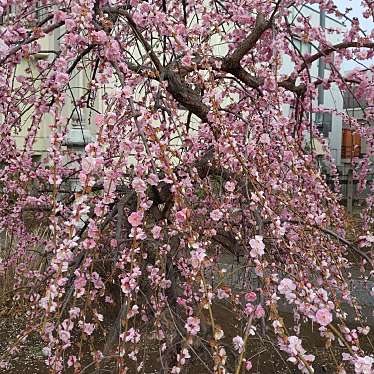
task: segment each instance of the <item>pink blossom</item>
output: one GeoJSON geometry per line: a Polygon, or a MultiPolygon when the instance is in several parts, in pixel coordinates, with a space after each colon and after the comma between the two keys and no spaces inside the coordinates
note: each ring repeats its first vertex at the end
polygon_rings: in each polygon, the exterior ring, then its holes
{"type": "Polygon", "coordinates": [[[91,156],[88,156],[84,158],[83,157],[81,165],[82,167],[82,172],[84,172],[86,174],[90,174],[100,169],[102,164],[102,159],[98,158],[95,158],[91,156]]]}
{"type": "Polygon", "coordinates": [[[96,242],[92,239],[85,239],[82,244],[84,248],[88,250],[88,249],[92,249],[95,248],[96,244],[96,242]]]}
{"type": "Polygon", "coordinates": [[[251,291],[247,293],[246,292],[245,298],[248,302],[252,302],[256,300],[257,296],[255,292],[251,291]]]}
{"type": "Polygon", "coordinates": [[[77,318],[79,316],[80,312],[80,308],[76,307],[72,307],[69,311],[70,318],[73,319],[77,318]]]}
{"type": "Polygon", "coordinates": [[[240,353],[242,353],[244,348],[244,342],[242,338],[243,337],[237,336],[235,337],[234,337],[232,341],[233,341],[234,349],[238,351],[240,353]]]}
{"type": "Polygon", "coordinates": [[[183,348],[180,353],[180,354],[177,355],[177,361],[182,365],[183,365],[187,362],[185,361],[191,357],[188,350],[189,349],[183,348]]]}
{"type": "Polygon", "coordinates": [[[220,288],[217,291],[217,295],[218,299],[223,300],[221,299],[226,299],[230,296],[229,295],[224,289],[220,288]]]}
{"type": "Polygon", "coordinates": [[[197,335],[197,334],[200,330],[200,319],[196,317],[188,317],[186,322],[185,327],[187,331],[190,335],[197,335]]]}
{"type": "Polygon", "coordinates": [[[213,210],[210,214],[211,219],[215,221],[219,221],[223,216],[222,210],[221,212],[219,209],[214,209],[216,210],[213,210]]]}
{"type": "Polygon", "coordinates": [[[140,338],[140,334],[133,328],[130,328],[127,332],[125,339],[126,342],[130,342],[135,343],[139,342],[140,338]]]}
{"type": "Polygon", "coordinates": [[[147,180],[149,184],[153,186],[157,186],[159,182],[159,179],[157,175],[152,173],[153,174],[150,174],[147,180]]]}
{"type": "Polygon", "coordinates": [[[84,288],[87,282],[84,276],[80,276],[75,279],[74,284],[75,288],[84,288]]]}
{"type": "Polygon", "coordinates": [[[366,327],[358,327],[357,330],[358,330],[360,334],[367,335],[368,335],[369,331],[370,333],[370,327],[368,326],[364,326],[366,327]]]}
{"type": "Polygon", "coordinates": [[[121,55],[121,53],[120,48],[117,41],[115,40],[110,40],[110,41],[106,47],[105,52],[105,57],[110,61],[115,61],[119,59],[121,55]]]}
{"type": "Polygon", "coordinates": [[[102,322],[104,320],[104,316],[102,314],[95,312],[95,317],[96,315],[97,320],[102,322]]]}
{"type": "Polygon", "coordinates": [[[125,98],[130,98],[134,92],[133,93],[133,88],[130,86],[123,86],[120,91],[121,96],[125,98]]]}
{"type": "Polygon", "coordinates": [[[0,363],[0,369],[6,369],[8,371],[11,367],[9,362],[5,360],[1,360],[0,363]]]}
{"type": "Polygon", "coordinates": [[[261,134],[260,139],[260,143],[266,144],[270,144],[270,138],[269,134],[265,133],[263,134],[261,134]]]}
{"type": "Polygon", "coordinates": [[[95,122],[97,126],[103,126],[105,122],[105,116],[101,114],[97,114],[95,118],[95,122]]]}
{"type": "Polygon", "coordinates": [[[95,43],[100,44],[104,44],[108,39],[107,35],[106,35],[105,31],[101,30],[99,31],[94,31],[92,34],[92,38],[94,42],[95,43]]]}
{"type": "Polygon", "coordinates": [[[185,65],[190,65],[192,61],[192,57],[190,53],[186,54],[182,59],[181,62],[185,65]]]}
{"type": "Polygon", "coordinates": [[[293,157],[293,153],[290,151],[284,151],[283,157],[284,159],[284,161],[288,162],[292,161],[293,157]]]}
{"type": "Polygon", "coordinates": [[[57,72],[55,78],[55,86],[60,87],[66,84],[69,80],[69,75],[65,73],[59,72],[57,72]]]}
{"type": "Polygon", "coordinates": [[[138,288],[137,278],[141,275],[141,271],[137,265],[136,267],[134,267],[131,273],[128,273],[122,277],[121,282],[121,286],[122,292],[126,294],[127,295],[131,294],[132,291],[138,288]]]}
{"type": "Polygon", "coordinates": [[[94,361],[96,362],[100,362],[103,358],[103,354],[100,350],[96,350],[98,351],[95,351],[94,356],[94,361]]]}
{"type": "Polygon", "coordinates": [[[83,332],[88,335],[91,336],[95,328],[94,324],[90,323],[84,323],[83,328],[83,332]]]}
{"type": "Polygon", "coordinates": [[[290,356],[287,360],[291,362],[298,365],[298,369],[304,374],[309,374],[311,368],[312,372],[313,370],[310,364],[312,362],[315,360],[315,356],[311,354],[305,354],[306,350],[302,347],[301,342],[303,341],[296,336],[288,336],[288,345],[286,346],[282,344],[280,345],[281,349],[287,352],[290,356]],[[297,359],[297,357],[303,357],[303,360],[297,359]],[[307,367],[306,364],[307,362],[309,369],[307,367]]]}
{"type": "MultiPolygon", "coordinates": [[[[23,0],[0,0],[0,93],[1,126],[0,179],[0,279],[8,282],[15,303],[23,303],[25,326],[19,338],[22,345],[34,331],[43,340],[50,372],[83,371],[89,358],[93,366],[107,353],[116,355],[124,370],[149,372],[157,368],[148,360],[141,362],[148,331],[141,327],[155,319],[154,350],[167,355],[173,322],[183,321],[181,334],[188,335],[175,352],[169,372],[184,372],[195,338],[203,330],[199,318],[209,305],[215,310],[221,300],[232,304],[232,319],[247,322],[264,318],[270,308],[278,309],[286,302],[291,305],[295,335],[299,334],[303,317],[314,320],[323,339],[341,341],[331,327],[336,317],[352,321],[352,327],[338,326],[346,344],[340,348],[350,353],[346,367],[360,374],[374,372],[372,353],[364,353],[360,341],[370,330],[355,319],[352,307],[336,312],[335,302],[361,305],[347,275],[353,271],[344,241],[333,238],[347,238],[347,216],[338,202],[343,191],[338,185],[341,143],[337,148],[337,161],[328,141],[307,118],[307,114],[333,114],[332,136],[339,135],[342,120],[368,146],[352,148],[365,157],[349,157],[359,195],[371,192],[372,146],[374,111],[373,73],[361,66],[346,74],[338,74],[344,63],[353,60],[364,63],[373,56],[372,30],[364,37],[356,18],[341,25],[329,17],[327,30],[314,22],[313,10],[302,8],[289,28],[285,19],[292,4],[299,9],[304,2],[255,0],[225,1],[216,8],[213,1],[188,1],[186,15],[178,1],[167,2],[166,10],[156,1],[132,0],[27,1],[23,0]],[[98,354],[92,335],[110,336],[111,312],[121,308],[127,305],[125,319],[130,319],[109,352],[98,354]],[[324,61],[334,65],[321,78],[308,71],[317,52],[309,62],[294,48],[293,34],[312,46],[320,47],[324,61]],[[317,103],[318,88],[352,91],[365,110],[343,111],[342,100],[317,103]],[[264,278],[257,290],[249,285],[241,293],[233,279],[253,275],[264,278]],[[129,189],[137,195],[117,213],[129,189]],[[309,147],[308,137],[317,137],[315,153],[309,147]],[[46,8],[47,16],[39,19],[36,7],[46,8]],[[167,307],[177,300],[179,316],[167,307]],[[231,254],[245,257],[234,265],[231,254]],[[336,182],[333,189],[328,186],[326,177],[336,182]],[[151,188],[159,192],[158,198],[149,193],[151,188]],[[328,175],[318,167],[320,158],[328,175]],[[267,298],[259,305],[260,294],[267,298]],[[119,218],[125,212],[124,225],[119,218]],[[40,251],[45,261],[38,261],[40,251]]],[[[314,356],[306,353],[299,336],[288,336],[293,324],[284,325],[280,318],[274,315],[272,339],[288,356],[298,372],[307,373],[314,356]]],[[[371,217],[374,200],[370,193],[363,206],[355,244],[366,248],[369,255],[374,242],[371,217]]],[[[230,360],[222,344],[214,348],[214,360],[206,361],[207,371],[223,371],[230,360]]],[[[327,14],[343,18],[337,7],[339,0],[307,0],[309,4],[320,3],[327,14]]],[[[244,333],[236,337],[224,326],[232,349],[245,353],[244,333]]],[[[224,339],[223,330],[217,326],[204,332],[204,341],[224,339]]],[[[12,358],[23,350],[5,340],[2,356],[12,358]]],[[[364,18],[372,18],[373,0],[361,1],[364,18]]],[[[241,357],[242,371],[253,365],[241,357]]],[[[245,336],[255,334],[256,326],[248,326],[245,336]]],[[[363,277],[371,264],[362,259],[363,277]]]]}
{"type": "Polygon", "coordinates": [[[85,288],[87,281],[84,277],[85,276],[78,276],[74,281],[74,285],[77,299],[78,298],[80,298],[85,292],[85,288]]]}
{"type": "Polygon", "coordinates": [[[194,269],[195,268],[199,268],[206,256],[206,252],[204,248],[200,246],[197,246],[197,249],[193,251],[191,251],[191,263],[194,269]]]}
{"type": "Polygon", "coordinates": [[[142,229],[138,227],[137,229],[136,227],[136,237],[135,235],[136,240],[144,240],[148,237],[147,236],[143,229],[142,229]]]}
{"type": "Polygon", "coordinates": [[[177,211],[175,215],[175,218],[178,224],[182,224],[186,221],[187,217],[187,208],[184,208],[184,209],[177,211]]]}
{"type": "Polygon", "coordinates": [[[302,353],[306,352],[305,351],[302,346],[301,343],[303,342],[296,336],[289,336],[288,339],[288,347],[290,351],[291,354],[296,355],[301,352],[302,353]]]}
{"type": "Polygon", "coordinates": [[[70,335],[69,331],[64,330],[60,330],[59,335],[59,336],[61,340],[64,344],[70,344],[70,335]]]}
{"type": "Polygon", "coordinates": [[[367,356],[363,357],[358,357],[355,361],[354,367],[355,369],[355,373],[358,374],[372,374],[372,366],[374,362],[374,359],[370,356],[367,356]]]}
{"type": "Polygon", "coordinates": [[[135,211],[137,212],[132,212],[128,218],[129,223],[134,227],[140,226],[142,224],[143,218],[143,212],[141,211],[135,211]]]}
{"type": "Polygon", "coordinates": [[[160,226],[154,226],[151,231],[152,234],[154,239],[156,239],[156,240],[160,238],[160,234],[162,229],[160,226]]]}
{"type": "Polygon", "coordinates": [[[62,178],[58,175],[53,175],[51,174],[48,179],[48,181],[51,185],[55,185],[57,186],[61,184],[62,182],[62,178]]]}
{"type": "Polygon", "coordinates": [[[359,246],[362,247],[371,247],[373,245],[374,241],[374,235],[372,235],[369,231],[368,235],[362,236],[359,237],[360,241],[359,242],[359,246]]]}
{"type": "Polygon", "coordinates": [[[68,31],[72,31],[76,26],[76,24],[75,20],[74,20],[70,18],[66,19],[65,20],[65,24],[68,31]]]}
{"type": "Polygon", "coordinates": [[[254,310],[254,308],[253,304],[249,303],[248,302],[245,306],[245,312],[247,316],[248,316],[252,314],[254,310]]]}
{"type": "Polygon", "coordinates": [[[53,17],[53,22],[57,22],[64,21],[66,19],[67,15],[66,13],[60,10],[58,10],[54,12],[53,17]]]}
{"type": "Polygon", "coordinates": [[[260,318],[264,317],[265,315],[265,311],[263,307],[259,304],[256,308],[255,313],[255,317],[259,319],[260,318]]]}
{"type": "Polygon", "coordinates": [[[248,371],[252,369],[252,362],[249,360],[247,360],[245,364],[245,369],[248,371]]]}
{"type": "Polygon", "coordinates": [[[77,361],[77,359],[75,355],[70,355],[68,359],[67,363],[69,367],[74,366],[77,361]]]}
{"type": "Polygon", "coordinates": [[[133,181],[132,182],[132,186],[135,190],[135,191],[139,193],[143,193],[145,192],[147,187],[146,184],[141,178],[135,177],[133,181]]]}
{"type": "Polygon", "coordinates": [[[63,366],[62,362],[62,358],[58,357],[57,357],[55,355],[48,357],[45,361],[46,365],[54,368],[52,369],[54,370],[58,373],[62,372],[63,366]]]}
{"type": "Polygon", "coordinates": [[[316,320],[320,325],[325,326],[326,326],[331,323],[333,318],[331,313],[328,309],[324,308],[320,309],[319,309],[316,314],[316,320]]]}
{"type": "Polygon", "coordinates": [[[370,243],[374,243],[374,236],[373,234],[369,234],[366,236],[366,240],[370,243]]]}
{"type": "Polygon", "coordinates": [[[328,300],[328,294],[325,289],[321,288],[320,287],[317,291],[317,294],[320,299],[325,302],[329,301],[328,300]]]}
{"type": "Polygon", "coordinates": [[[264,253],[265,246],[263,242],[263,237],[258,235],[256,235],[255,238],[250,240],[249,243],[251,247],[250,255],[254,258],[263,256],[265,252],[264,253]]]}
{"type": "Polygon", "coordinates": [[[96,289],[100,289],[104,287],[104,283],[101,278],[99,274],[97,272],[93,272],[91,276],[91,281],[93,282],[94,286],[96,289]]]}
{"type": "Polygon", "coordinates": [[[296,286],[292,280],[288,278],[284,278],[280,283],[278,286],[278,290],[281,294],[286,295],[288,295],[293,292],[296,288],[296,286]]]}
{"type": "Polygon", "coordinates": [[[227,182],[226,182],[224,186],[227,191],[229,192],[233,192],[235,190],[235,186],[236,186],[235,182],[231,182],[229,181],[227,182]]]}

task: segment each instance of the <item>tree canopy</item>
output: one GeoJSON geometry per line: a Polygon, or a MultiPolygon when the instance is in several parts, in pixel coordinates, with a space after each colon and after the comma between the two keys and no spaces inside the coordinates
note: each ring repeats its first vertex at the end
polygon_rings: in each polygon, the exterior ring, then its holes
{"type": "MultiPolygon", "coordinates": [[[[0,102],[1,114],[0,225],[3,235],[0,256],[0,284],[11,286],[1,294],[2,301],[26,318],[24,329],[1,354],[4,369],[22,349],[22,345],[36,332],[43,342],[43,353],[50,372],[92,372],[114,364],[118,372],[190,372],[193,361],[208,373],[238,373],[252,368],[250,349],[255,336],[271,339],[274,348],[302,373],[313,373],[319,357],[307,349],[300,330],[303,326],[317,331],[327,347],[340,347],[334,365],[336,372],[374,373],[374,357],[363,342],[371,340],[365,314],[349,283],[354,267],[361,268],[361,277],[368,281],[373,273],[373,194],[369,194],[356,227],[351,227],[341,202],[338,172],[327,143],[314,124],[315,115],[329,110],[367,140],[367,155],[353,162],[358,188],[374,191],[368,177],[373,144],[373,65],[366,64],[374,55],[374,30],[363,30],[358,19],[351,17],[349,9],[339,9],[332,0],[203,0],[78,0],[1,0],[2,24],[0,28],[0,102]],[[350,92],[358,102],[366,100],[361,122],[339,108],[327,108],[317,103],[318,91],[332,88],[350,92]],[[81,150],[65,141],[73,125],[95,135],[81,150]],[[315,140],[323,145],[334,186],[329,186],[320,171],[314,150],[315,140]],[[304,12],[311,7],[342,23],[339,27],[320,27],[304,12]],[[42,134],[48,138],[48,148],[38,160],[34,150],[42,134]],[[311,68],[322,62],[331,65],[328,74],[316,77],[311,68]],[[222,319],[222,308],[237,327],[234,336],[222,319]],[[342,70],[345,61],[355,61],[358,68],[346,75],[342,70]],[[312,44],[310,53],[303,53],[295,40],[312,44]],[[147,354],[151,348],[157,352],[151,360],[147,354]],[[287,60],[290,73],[281,70],[287,60]]],[[[363,17],[374,21],[374,3],[364,0],[362,4],[363,17]]]]}

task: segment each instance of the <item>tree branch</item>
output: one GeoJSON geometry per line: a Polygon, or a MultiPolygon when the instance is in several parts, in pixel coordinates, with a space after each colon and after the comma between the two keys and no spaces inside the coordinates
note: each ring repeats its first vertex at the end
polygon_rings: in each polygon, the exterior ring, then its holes
{"type": "Polygon", "coordinates": [[[48,34],[54,30],[60,27],[64,24],[64,20],[59,22],[51,25],[43,29],[38,30],[38,32],[28,38],[27,38],[21,42],[16,46],[12,47],[8,52],[6,56],[1,59],[0,60],[0,65],[4,64],[8,58],[18,52],[22,47],[23,46],[31,43],[41,38],[44,34],[48,34]]]}
{"type": "Polygon", "coordinates": [[[267,22],[263,14],[259,13],[256,18],[255,28],[250,35],[241,42],[234,52],[224,58],[224,62],[227,66],[236,67],[240,64],[241,59],[253,48],[266,30],[270,28],[272,22],[267,22]]]}
{"type": "Polygon", "coordinates": [[[374,49],[374,42],[361,43],[359,42],[343,42],[333,46],[323,49],[313,55],[307,57],[298,72],[300,72],[307,67],[307,65],[315,61],[324,56],[326,56],[330,54],[335,51],[342,50],[340,49],[355,48],[361,48],[359,47],[365,48],[374,49]]]}
{"type": "Polygon", "coordinates": [[[163,70],[163,67],[160,61],[150,45],[145,39],[139,30],[136,24],[131,16],[126,10],[116,7],[105,7],[104,10],[105,12],[120,15],[125,17],[130,27],[133,31],[135,35],[141,43],[148,54],[159,73],[163,70]]]}
{"type": "Polygon", "coordinates": [[[177,73],[169,69],[165,70],[165,79],[168,83],[168,91],[172,94],[173,98],[190,111],[198,117],[204,122],[208,122],[208,117],[207,117],[209,110],[208,106],[203,103],[200,96],[195,93],[188,85],[186,82],[182,81],[177,73]]]}

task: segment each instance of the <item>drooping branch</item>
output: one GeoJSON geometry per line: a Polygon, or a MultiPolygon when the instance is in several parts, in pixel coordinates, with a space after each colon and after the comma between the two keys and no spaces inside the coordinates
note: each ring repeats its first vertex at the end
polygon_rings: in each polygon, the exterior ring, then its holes
{"type": "Polygon", "coordinates": [[[64,21],[60,21],[60,22],[55,23],[42,29],[37,30],[33,35],[25,39],[17,45],[9,49],[6,55],[1,59],[0,60],[0,65],[4,64],[10,56],[16,54],[20,49],[21,51],[22,47],[35,41],[39,39],[43,36],[50,33],[55,30],[64,25],[64,21]]]}
{"type": "MultiPolygon", "coordinates": [[[[325,228],[318,225],[314,225],[306,224],[306,222],[302,222],[298,220],[282,220],[282,222],[284,222],[297,225],[309,225],[309,226],[318,230],[337,240],[349,248],[355,253],[359,255],[359,256],[367,261],[371,266],[373,269],[373,262],[367,254],[363,251],[358,248],[353,243],[346,239],[342,237],[331,229],[325,228]]],[[[273,223],[270,221],[266,221],[263,223],[268,224],[273,223]]]]}
{"type": "Polygon", "coordinates": [[[349,48],[365,48],[374,49],[374,42],[367,42],[363,43],[359,42],[343,42],[324,49],[322,49],[316,53],[306,58],[305,57],[305,61],[302,65],[298,71],[299,72],[300,72],[305,69],[308,65],[324,56],[327,56],[336,51],[349,48]]]}
{"type": "Polygon", "coordinates": [[[152,61],[156,68],[160,74],[163,69],[162,65],[161,63],[151,46],[139,30],[138,27],[129,13],[125,10],[121,8],[117,7],[105,7],[104,10],[105,12],[120,15],[125,17],[130,27],[134,33],[136,37],[141,43],[152,61]]]}

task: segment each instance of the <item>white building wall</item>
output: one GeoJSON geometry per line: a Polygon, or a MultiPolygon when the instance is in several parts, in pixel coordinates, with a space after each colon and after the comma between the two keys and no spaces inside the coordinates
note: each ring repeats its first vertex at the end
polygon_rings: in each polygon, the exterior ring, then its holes
{"type": "MultiPolygon", "coordinates": [[[[341,153],[342,124],[341,118],[334,113],[332,116],[332,127],[328,137],[328,142],[333,156],[337,164],[340,165],[341,161],[340,157],[341,153]]],[[[343,101],[341,93],[336,85],[332,85],[330,89],[324,91],[324,107],[341,112],[343,111],[343,101]]],[[[40,126],[37,140],[34,147],[36,153],[43,153],[49,146],[49,132],[48,123],[51,119],[45,118],[40,126]]],[[[87,87],[89,81],[83,72],[76,76],[71,83],[74,86],[73,93],[77,97],[85,91],[77,87],[87,87]]],[[[309,17],[312,26],[319,26],[320,22],[320,15],[319,10],[304,6],[300,11],[304,16],[309,17]]],[[[64,30],[57,30],[54,34],[47,36],[43,41],[43,49],[54,49],[58,43],[58,38],[64,30]]],[[[217,34],[211,38],[215,55],[224,56],[227,52],[227,46],[221,43],[219,36],[217,34]]],[[[294,65],[289,56],[284,56],[280,71],[280,75],[286,75],[293,71],[294,65]]],[[[81,114],[84,123],[92,134],[95,134],[94,119],[90,117],[89,110],[84,109],[81,114]]],[[[29,120],[25,119],[23,126],[25,130],[15,135],[19,146],[21,149],[26,129],[28,128],[29,120]]],[[[327,16],[326,17],[326,28],[340,28],[344,27],[338,22],[327,16]]],[[[64,109],[66,116],[70,115],[74,107],[73,101],[68,99],[67,104],[64,109]]],[[[318,60],[311,65],[311,74],[313,78],[318,77],[318,60]]],[[[95,106],[101,112],[105,110],[102,100],[97,97],[95,106]]],[[[339,38],[334,34],[328,34],[328,40],[333,44],[339,42],[339,38]]],[[[298,11],[294,9],[290,17],[295,17],[298,11]]],[[[110,90],[115,86],[116,82],[114,82],[107,87],[110,90]]],[[[96,93],[98,97],[104,92],[102,88],[96,93]]],[[[317,52],[315,46],[311,46],[311,53],[317,52]]],[[[330,74],[329,70],[325,68],[325,78],[330,74]]],[[[286,105],[283,110],[286,114],[290,111],[286,105]]],[[[47,56],[40,55],[35,58],[46,58],[47,56]]],[[[27,63],[23,61],[22,65],[27,63]]]]}
{"type": "MultiPolygon", "coordinates": [[[[332,113],[332,121],[331,130],[328,135],[327,141],[333,158],[338,166],[341,164],[342,121],[341,117],[335,113],[332,113]]],[[[327,109],[340,113],[343,112],[343,98],[340,90],[336,84],[332,84],[329,90],[324,90],[324,102],[322,106],[327,109]]],[[[317,6],[312,7],[304,6],[300,11],[304,17],[309,17],[312,28],[320,26],[320,13],[317,6]]],[[[294,64],[289,56],[285,55],[280,73],[286,75],[290,74],[294,69],[294,64]]],[[[325,20],[325,29],[337,29],[341,30],[345,28],[341,23],[326,15],[325,20]]],[[[301,52],[315,54],[318,50],[320,46],[308,44],[307,41],[301,41],[301,52]]],[[[315,61],[310,68],[310,73],[313,80],[319,76],[319,65],[320,61],[315,61]]],[[[341,37],[335,33],[327,33],[327,40],[332,44],[336,44],[341,41],[341,37]]],[[[314,146],[317,153],[323,154],[322,148],[318,141],[314,141],[314,146]]],[[[298,11],[294,7],[289,18],[291,20],[297,17],[298,11]]],[[[325,65],[324,76],[326,79],[332,72],[325,65]]],[[[287,115],[290,111],[289,106],[285,105],[283,109],[287,115]]],[[[314,107],[319,104],[317,98],[314,103],[314,107]]],[[[317,115],[313,114],[313,120],[315,121],[317,115]]],[[[309,137],[309,133],[305,136],[309,137]]],[[[300,42],[297,42],[299,47],[300,42]]]]}

